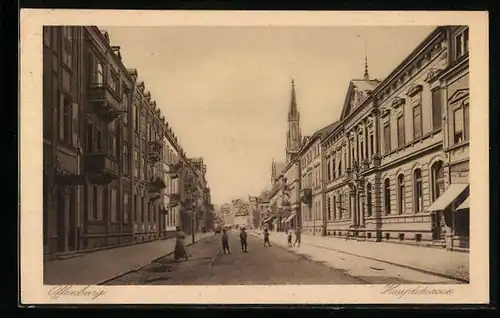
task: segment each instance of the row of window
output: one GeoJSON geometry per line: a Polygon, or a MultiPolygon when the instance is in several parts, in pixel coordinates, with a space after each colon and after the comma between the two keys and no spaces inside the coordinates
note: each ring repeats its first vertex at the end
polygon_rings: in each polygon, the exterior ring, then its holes
{"type": "Polygon", "coordinates": [[[319,144],[317,144],[312,147],[311,148],[301,161],[301,165],[303,169],[304,168],[311,162],[320,155],[320,149],[321,145],[319,144]]]}
{"type": "MultiPolygon", "coordinates": [[[[113,188],[108,191],[107,189],[99,186],[93,185],[84,188],[85,201],[85,209],[88,213],[87,215],[89,221],[102,221],[104,216],[108,215],[110,223],[116,223],[120,221],[118,217],[119,205],[118,190],[113,188]]],[[[131,208],[130,196],[128,192],[123,192],[123,206],[121,219],[124,224],[128,224],[130,220],[129,216],[132,213],[133,221],[146,222],[156,222],[156,207],[150,202],[148,202],[148,198],[143,196],[134,195],[134,199],[137,204],[133,212],[131,208]]]]}
{"type": "MultiPolygon", "coordinates": [[[[391,201],[391,182],[389,178],[385,179],[383,185],[383,203],[384,201],[383,211],[385,215],[396,214],[404,214],[408,206],[406,201],[409,197],[406,189],[405,174],[399,174],[396,178],[396,206],[393,211],[391,201]]],[[[326,217],[328,221],[335,220],[347,219],[351,217],[351,208],[349,202],[349,195],[340,193],[326,196],[326,217]]],[[[416,213],[425,211],[424,210],[422,169],[415,169],[411,178],[412,182],[412,194],[411,196],[413,212],[416,213]]],[[[431,170],[430,198],[433,203],[444,191],[445,184],[444,181],[444,170],[442,161],[438,161],[432,165],[431,170]]],[[[366,186],[366,203],[360,202],[361,213],[363,213],[366,206],[366,214],[368,217],[373,216],[372,200],[373,196],[373,188],[370,182],[366,186]]],[[[319,202],[315,202],[311,209],[305,205],[306,213],[304,213],[304,221],[313,220],[314,215],[317,221],[321,219],[321,215],[316,214],[320,207],[316,206],[319,202]]]]}

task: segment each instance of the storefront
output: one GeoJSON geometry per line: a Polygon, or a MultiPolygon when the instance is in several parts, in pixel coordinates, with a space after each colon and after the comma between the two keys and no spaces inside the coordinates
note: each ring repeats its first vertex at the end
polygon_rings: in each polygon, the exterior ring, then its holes
{"type": "Polygon", "coordinates": [[[444,237],[447,249],[454,250],[469,250],[469,229],[470,225],[469,216],[469,183],[451,183],[440,197],[429,207],[429,211],[433,212],[437,221],[435,225],[441,237],[444,237]]]}

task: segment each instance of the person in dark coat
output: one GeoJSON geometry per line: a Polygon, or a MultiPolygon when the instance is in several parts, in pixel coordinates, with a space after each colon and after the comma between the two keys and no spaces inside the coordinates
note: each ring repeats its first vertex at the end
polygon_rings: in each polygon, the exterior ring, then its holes
{"type": "Polygon", "coordinates": [[[222,246],[224,254],[226,254],[226,251],[229,254],[231,254],[228,240],[228,235],[227,230],[228,229],[224,228],[222,234],[222,246]]]}
{"type": "Polygon", "coordinates": [[[266,245],[267,244],[270,248],[271,246],[269,238],[270,234],[268,229],[266,229],[268,228],[264,229],[264,248],[266,245]]]}
{"type": "Polygon", "coordinates": [[[242,252],[247,253],[247,236],[246,229],[243,227],[240,232],[240,240],[242,252]]]}

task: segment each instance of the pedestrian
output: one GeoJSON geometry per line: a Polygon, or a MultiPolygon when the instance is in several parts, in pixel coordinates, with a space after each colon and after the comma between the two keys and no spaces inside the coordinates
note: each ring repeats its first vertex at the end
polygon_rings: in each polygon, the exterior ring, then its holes
{"type": "Polygon", "coordinates": [[[266,229],[268,228],[264,229],[264,247],[266,246],[266,242],[270,248],[271,246],[269,238],[270,234],[268,229],[266,229]]]}
{"type": "Polygon", "coordinates": [[[241,228],[240,237],[241,246],[242,252],[247,253],[247,235],[245,227],[241,228]]]}
{"type": "Polygon", "coordinates": [[[222,246],[224,254],[226,254],[226,250],[228,254],[231,254],[229,246],[228,237],[227,229],[225,228],[223,229],[222,238],[222,246]]]}
{"type": "Polygon", "coordinates": [[[289,249],[291,246],[292,248],[292,237],[293,233],[292,229],[289,229],[287,235],[287,239],[289,249]]]}
{"type": "Polygon", "coordinates": [[[181,228],[178,225],[176,228],[176,242],[174,250],[174,260],[178,260],[184,257],[186,261],[190,255],[186,248],[185,243],[185,235],[181,228]]]}
{"type": "Polygon", "coordinates": [[[299,248],[300,247],[301,239],[301,231],[299,227],[297,227],[295,231],[295,241],[293,245],[294,247],[297,243],[299,248]]]}

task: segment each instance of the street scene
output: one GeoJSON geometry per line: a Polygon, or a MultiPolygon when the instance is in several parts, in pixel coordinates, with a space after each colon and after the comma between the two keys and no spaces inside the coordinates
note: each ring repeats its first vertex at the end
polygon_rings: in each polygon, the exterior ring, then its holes
{"type": "Polygon", "coordinates": [[[463,284],[462,280],[446,278],[444,274],[440,275],[426,273],[421,271],[359,257],[312,245],[288,248],[282,237],[274,237],[270,247],[264,247],[262,233],[255,231],[248,236],[248,253],[242,253],[239,236],[237,232],[230,233],[230,246],[231,254],[222,253],[221,239],[219,235],[205,239],[188,250],[193,256],[186,262],[176,262],[172,257],[168,256],[159,259],[139,270],[125,275],[107,282],[103,285],[253,285],[312,284],[316,285],[331,284],[463,284]]]}
{"type": "Polygon", "coordinates": [[[220,285],[469,284],[469,30],[467,26],[305,28],[293,27],[188,27],[43,26],[43,277],[45,285],[220,285]]]}

